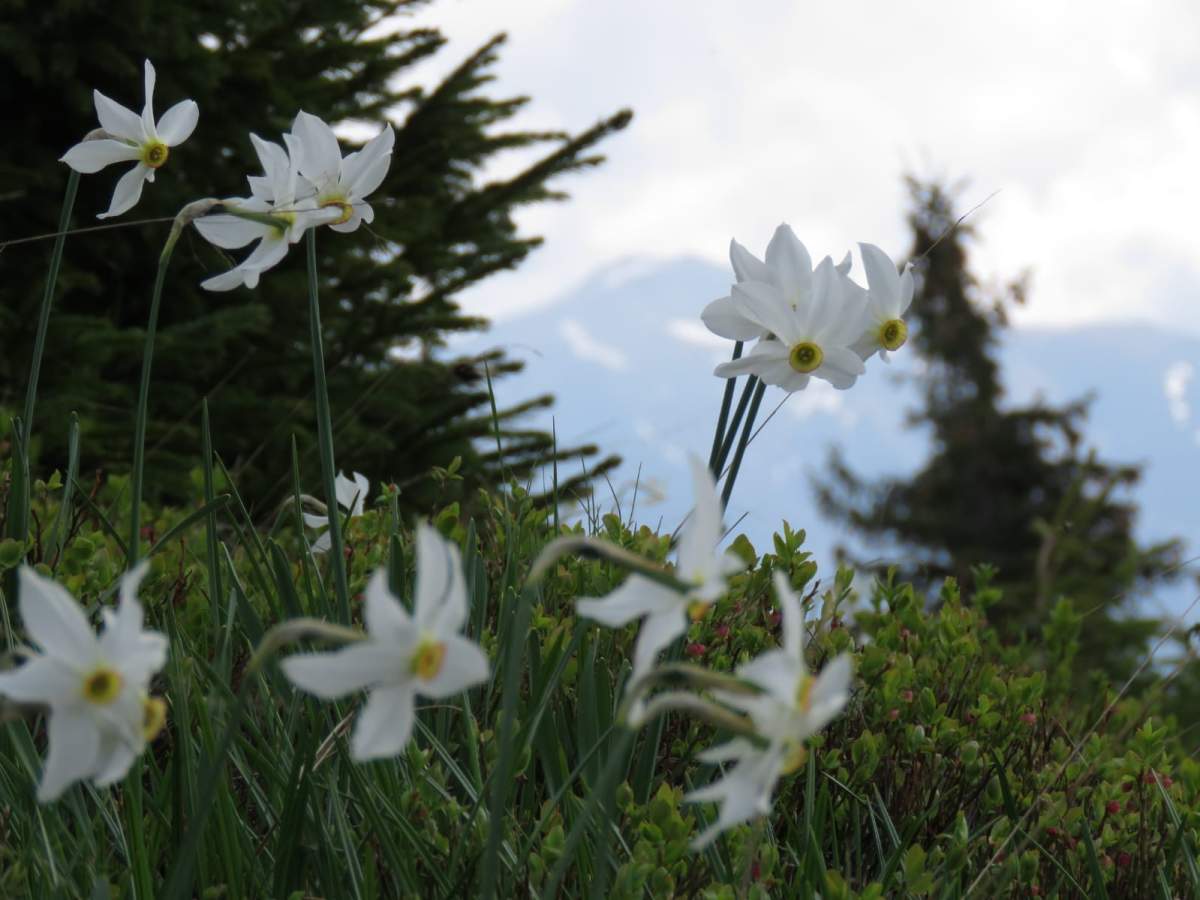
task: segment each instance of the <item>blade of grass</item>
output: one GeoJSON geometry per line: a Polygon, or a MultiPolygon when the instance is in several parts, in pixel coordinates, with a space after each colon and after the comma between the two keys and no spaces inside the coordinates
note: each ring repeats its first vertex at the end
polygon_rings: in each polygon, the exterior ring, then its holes
{"type": "Polygon", "coordinates": [[[168,875],[165,887],[160,896],[165,900],[183,900],[191,895],[194,868],[197,854],[206,823],[218,794],[224,793],[219,787],[224,775],[226,759],[246,707],[245,690],[238,692],[220,741],[206,761],[200,781],[199,802],[182,840],[180,848],[168,875]]]}
{"type": "Polygon", "coordinates": [[[243,529],[236,516],[231,516],[231,521],[237,532],[240,544],[250,565],[250,571],[257,586],[264,595],[270,595],[270,581],[265,573],[270,564],[266,548],[232,476],[220,455],[216,453],[215,458],[227,485],[237,510],[245,524],[243,529]]]}
{"type": "Polygon", "coordinates": [[[530,831],[526,842],[522,845],[518,854],[518,859],[527,859],[543,830],[555,813],[560,810],[560,805],[566,793],[575,782],[579,780],[595,755],[601,751],[609,742],[614,726],[605,731],[580,759],[561,785],[544,805],[545,809],[537,823],[530,831]]]}
{"type": "Polygon", "coordinates": [[[629,728],[621,728],[600,777],[589,793],[586,803],[571,829],[564,843],[561,854],[550,874],[541,894],[542,900],[551,900],[558,896],[557,890],[569,867],[576,859],[576,852],[588,828],[589,823],[597,808],[603,804],[605,815],[597,827],[607,829],[612,818],[615,801],[615,788],[627,765],[627,755],[636,734],[629,728]]]}
{"type": "Polygon", "coordinates": [[[303,614],[292,577],[290,565],[281,547],[274,540],[270,540],[268,545],[273,565],[277,590],[281,599],[284,611],[289,618],[300,618],[303,614]]]}
{"type": "Polygon", "coordinates": [[[526,587],[517,598],[515,621],[509,631],[501,698],[501,715],[499,756],[491,787],[487,843],[481,863],[480,886],[479,896],[487,900],[494,896],[497,885],[499,855],[512,772],[516,758],[515,747],[515,723],[521,683],[522,663],[522,651],[529,628],[535,589],[526,587]]]}
{"type": "Polygon", "coordinates": [[[148,559],[166,547],[173,540],[201,519],[211,519],[229,503],[231,498],[229,494],[222,494],[190,513],[174,525],[157,541],[150,548],[146,555],[148,559]]]}
{"type": "MultiPolygon", "coordinates": [[[[220,615],[219,606],[223,593],[221,585],[219,560],[217,552],[217,541],[216,515],[214,510],[208,517],[206,524],[206,557],[208,581],[208,590],[214,633],[219,627],[220,615]]],[[[203,473],[203,485],[205,504],[211,504],[215,498],[213,471],[213,452],[207,396],[202,399],[201,429],[202,433],[203,473]]]]}
{"type": "Polygon", "coordinates": [[[76,479],[74,484],[89,512],[93,514],[101,528],[117,545],[122,555],[128,556],[128,551],[123,540],[112,523],[104,512],[96,504],[76,479]]]}
{"type": "Polygon", "coordinates": [[[63,543],[67,538],[71,520],[74,488],[78,473],[80,432],[78,414],[72,411],[70,419],[68,438],[68,465],[58,512],[53,529],[47,545],[46,558],[52,559],[57,566],[63,543]]]}
{"type": "Polygon", "coordinates": [[[1084,819],[1082,823],[1082,829],[1089,871],[1092,879],[1092,891],[1083,893],[1093,900],[1107,900],[1107,892],[1104,885],[1104,879],[1088,821],[1084,819]]]}
{"type": "Polygon", "coordinates": [[[278,837],[274,853],[275,861],[273,882],[275,887],[273,896],[285,898],[288,894],[287,887],[294,877],[298,866],[297,861],[302,852],[300,845],[303,834],[304,819],[312,780],[312,765],[318,741],[315,729],[305,726],[298,737],[297,750],[293,757],[292,765],[286,785],[279,826],[276,830],[278,837]]]}
{"type": "MultiPolygon", "coordinates": [[[[6,532],[8,537],[27,546],[28,536],[28,523],[30,502],[29,493],[30,472],[27,452],[22,435],[23,431],[21,421],[17,416],[10,420],[13,446],[12,461],[8,491],[8,505],[6,523],[6,532]]],[[[15,569],[8,573],[5,588],[6,595],[9,599],[9,607],[15,610],[17,577],[15,569]]],[[[21,559],[25,558],[27,547],[23,545],[21,559]]]]}
{"type": "Polygon", "coordinates": [[[1169,818],[1177,833],[1175,854],[1182,845],[1184,859],[1189,879],[1195,896],[1200,896],[1200,870],[1197,865],[1194,850],[1184,823],[1172,799],[1160,781],[1156,779],[1156,783],[1169,818]]]}
{"type": "Polygon", "coordinates": [[[126,828],[128,835],[129,861],[135,887],[135,896],[144,900],[153,900],[154,890],[150,867],[150,861],[145,842],[145,818],[143,810],[143,786],[142,782],[143,762],[139,757],[132,765],[124,783],[123,797],[126,828]]]}

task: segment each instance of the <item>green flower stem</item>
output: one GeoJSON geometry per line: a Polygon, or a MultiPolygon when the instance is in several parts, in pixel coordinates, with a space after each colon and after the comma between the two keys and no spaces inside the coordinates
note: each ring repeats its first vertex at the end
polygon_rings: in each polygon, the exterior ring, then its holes
{"type": "Polygon", "coordinates": [[[134,451],[131,492],[130,538],[127,555],[127,567],[131,568],[137,564],[140,556],[140,510],[144,480],[145,446],[148,400],[155,338],[163,288],[167,269],[175,246],[182,230],[181,220],[177,216],[159,259],[146,331],[135,420],[134,451]]]}
{"type": "Polygon", "coordinates": [[[618,714],[619,719],[627,722],[630,727],[636,727],[648,723],[669,711],[680,711],[688,713],[694,718],[705,722],[720,730],[755,740],[759,739],[757,730],[750,719],[690,693],[679,691],[669,691],[655,696],[648,704],[637,719],[630,721],[628,708],[631,704],[627,700],[618,714]]]}
{"type": "Polygon", "coordinates": [[[350,622],[349,596],[340,521],[336,497],[336,485],[332,425],[323,354],[323,347],[318,296],[315,228],[309,228],[306,238],[309,291],[309,310],[314,379],[314,386],[318,431],[318,441],[327,506],[330,512],[328,517],[330,541],[329,561],[333,571],[334,583],[343,622],[350,622]]]}
{"type": "Polygon", "coordinates": [[[265,633],[245,669],[247,675],[255,673],[283,646],[305,639],[317,639],[335,643],[347,644],[365,639],[365,635],[358,630],[308,617],[302,617],[283,622],[271,628],[265,633]]]}
{"type": "Polygon", "coordinates": [[[145,340],[135,421],[134,451],[130,527],[130,539],[127,552],[127,565],[130,569],[138,562],[140,554],[140,511],[144,474],[145,438],[149,388],[157,323],[166,272],[175,246],[185,227],[197,218],[220,206],[219,201],[208,198],[186,204],[176,216],[159,258],[145,340]]]}
{"type": "Polygon", "coordinates": [[[722,493],[722,506],[727,508],[746,448],[753,430],[753,425],[767,385],[760,382],[757,386],[751,403],[750,408],[722,493]]]}
{"type": "Polygon", "coordinates": [[[55,242],[52,252],[48,277],[42,300],[22,417],[24,445],[28,447],[33,426],[36,397],[49,320],[66,237],[81,175],[76,170],[71,170],[68,179],[55,242]]]}
{"type": "MultiPolygon", "coordinates": [[[[79,182],[79,173],[72,170],[69,175],[63,205],[60,212],[59,224],[40,310],[22,417],[13,421],[14,433],[13,476],[9,499],[6,532],[8,537],[24,543],[28,535],[28,525],[30,513],[30,478],[29,449],[37,390],[50,314],[67,231],[72,213],[79,182]]],[[[16,575],[14,570],[5,580],[5,593],[15,604],[16,588],[16,575]]]]}
{"type": "Polygon", "coordinates": [[[221,202],[217,202],[212,207],[206,210],[204,214],[215,213],[222,213],[284,231],[292,224],[288,218],[280,215],[246,210],[234,205],[221,202]]]}
{"type": "Polygon", "coordinates": [[[757,376],[750,376],[745,385],[734,413],[733,419],[723,437],[723,443],[713,468],[715,480],[719,480],[721,474],[724,470],[744,415],[755,388],[760,383],[757,376]]]}
{"type": "MultiPolygon", "coordinates": [[[[708,466],[713,475],[714,480],[719,477],[720,471],[717,465],[718,455],[724,441],[726,427],[735,387],[736,378],[728,378],[726,382],[718,420],[714,433],[713,441],[709,459],[708,466]]],[[[737,341],[734,345],[731,361],[739,359],[742,353],[743,341],[737,341]]]]}
{"type": "Polygon", "coordinates": [[[636,698],[644,695],[654,688],[659,687],[674,689],[682,687],[697,691],[718,690],[731,694],[748,695],[762,694],[762,690],[753,683],[734,675],[720,672],[681,662],[667,662],[657,666],[636,682],[626,688],[626,696],[623,706],[629,706],[636,698]]]}
{"type": "Polygon", "coordinates": [[[574,535],[555,539],[542,550],[531,568],[528,578],[531,583],[540,580],[561,557],[572,554],[593,558],[604,559],[674,590],[685,593],[692,587],[681,581],[672,573],[658,564],[602,539],[586,536],[574,535]]]}

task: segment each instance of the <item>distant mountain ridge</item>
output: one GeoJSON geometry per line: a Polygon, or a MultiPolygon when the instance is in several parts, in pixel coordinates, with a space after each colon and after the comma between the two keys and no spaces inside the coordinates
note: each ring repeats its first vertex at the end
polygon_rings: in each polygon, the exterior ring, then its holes
{"type": "MultiPolygon", "coordinates": [[[[686,514],[689,501],[685,461],[688,451],[707,458],[724,382],[712,375],[713,365],[728,358],[732,344],[708,333],[698,318],[706,302],[729,291],[730,272],[707,261],[685,258],[661,262],[632,260],[610,265],[541,309],[502,321],[452,349],[460,353],[499,345],[528,364],[525,371],[496,385],[501,406],[544,390],[555,393],[558,402],[537,424],[548,427],[552,415],[561,444],[587,439],[626,460],[612,483],[627,516],[635,479],[640,483],[637,520],[672,527],[686,514]]],[[[1143,464],[1143,481],[1133,498],[1141,509],[1137,532],[1144,541],[1179,535],[1197,546],[1196,510],[1200,499],[1200,384],[1191,376],[1200,359],[1200,339],[1139,322],[1060,329],[1008,329],[1001,333],[1000,357],[1009,403],[1020,404],[1039,396],[1055,404],[1095,394],[1084,441],[1110,460],[1143,464]]],[[[834,546],[852,540],[841,526],[822,519],[812,495],[808,476],[820,476],[829,445],[840,444],[853,468],[866,475],[913,472],[927,454],[929,436],[905,424],[905,413],[917,402],[913,386],[902,379],[921,362],[901,350],[891,367],[873,359],[866,374],[851,391],[837,392],[821,381],[790,398],[749,448],[727,518],[761,547],[784,519],[808,532],[808,544],[822,566],[831,564],[834,546]]],[[[1191,600],[1189,588],[1156,595],[1156,600],[1178,612],[1191,600]]],[[[785,396],[771,388],[764,401],[760,422],[785,396]]]]}

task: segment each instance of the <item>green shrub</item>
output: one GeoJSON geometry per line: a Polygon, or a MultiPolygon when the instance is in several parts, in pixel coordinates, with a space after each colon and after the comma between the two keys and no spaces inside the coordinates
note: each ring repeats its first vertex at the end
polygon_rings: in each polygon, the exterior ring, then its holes
{"type": "MultiPolygon", "coordinates": [[[[43,728],[13,720],[0,734],[0,895],[125,896],[132,868],[144,866],[151,884],[162,885],[189,851],[190,824],[210,813],[195,845],[196,887],[202,896],[460,897],[475,892],[494,816],[499,815],[498,880],[505,897],[543,889],[610,755],[621,749],[613,729],[635,629],[604,631],[574,616],[575,598],[606,593],[624,576],[601,559],[563,557],[534,590],[524,586],[531,562],[554,535],[553,515],[517,488],[479,499],[484,516],[464,523],[452,507],[434,518],[441,532],[461,544],[472,605],[469,632],[493,658],[494,678],[456,703],[423,708],[415,741],[398,759],[361,765],[350,762],[345,738],[356,703],[322,704],[293,690],[271,665],[260,677],[246,677],[246,664],[266,628],[290,616],[329,615],[334,604],[287,507],[266,532],[244,519],[235,496],[216,510],[220,547],[207,547],[202,517],[172,533],[191,510],[159,510],[145,520],[158,542],[142,595],[150,622],[171,636],[173,650],[159,690],[171,703],[168,728],[122,788],[74,788],[61,803],[39,808],[33,799],[43,728]],[[518,653],[511,762],[504,769],[504,657],[518,653]],[[240,693],[246,705],[220,776],[206,773],[240,693]],[[493,804],[494,777],[504,777],[508,795],[501,810],[493,804]],[[527,633],[513,635],[523,608],[530,614],[527,633]]],[[[742,536],[733,546],[751,565],[683,641],[683,657],[726,672],[775,643],[778,623],[770,573],[784,571],[808,609],[810,666],[850,649],[857,664],[854,696],[845,712],[811,742],[806,764],[782,782],[770,818],[734,829],[701,854],[688,848],[714,812],[681,796],[715,774],[694,755],[717,740],[713,727],[676,714],[641,730],[628,755],[608,827],[591,830],[570,858],[564,890],[580,896],[602,889],[614,897],[933,897],[976,896],[1187,896],[1196,890],[1200,768],[1183,749],[1175,725],[1152,716],[1160,686],[1121,698],[1111,686],[1081,694],[1070,674],[1082,618],[1061,600],[1036,645],[1001,644],[986,617],[1001,597],[985,567],[968,587],[947,581],[932,599],[895,580],[857,586],[847,571],[823,579],[803,547],[804,534],[786,525],[764,554],[742,536]]],[[[121,481],[111,480],[75,502],[61,549],[50,549],[62,490],[55,478],[35,486],[31,562],[66,585],[89,609],[108,602],[123,565],[121,481]]],[[[356,617],[367,574],[385,565],[400,597],[412,590],[410,531],[394,528],[395,512],[386,490],[376,506],[347,525],[347,555],[356,617]]],[[[602,536],[649,558],[665,558],[670,537],[605,516],[602,536]]],[[[0,566],[12,567],[16,553],[0,544],[0,566]]]]}

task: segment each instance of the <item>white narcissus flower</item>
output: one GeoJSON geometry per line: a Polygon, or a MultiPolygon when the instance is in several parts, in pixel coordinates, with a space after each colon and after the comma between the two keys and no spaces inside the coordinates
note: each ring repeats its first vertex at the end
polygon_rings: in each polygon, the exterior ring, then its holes
{"type": "MultiPolygon", "coordinates": [[[[791,257],[798,253],[811,273],[812,265],[806,248],[795,236],[791,228],[786,223],[778,226],[767,248],[765,263],[756,257],[735,239],[730,242],[730,260],[737,283],[752,281],[775,285],[783,291],[791,271],[791,257]]],[[[732,296],[726,296],[710,302],[702,313],[702,319],[707,327],[717,335],[733,340],[745,341],[762,338],[767,334],[761,325],[747,318],[739,309],[732,296]]],[[[851,265],[851,258],[849,252],[835,268],[841,275],[848,275],[851,265]]]]}
{"type": "Polygon", "coordinates": [[[851,656],[847,653],[839,654],[817,677],[810,673],[804,660],[805,638],[803,614],[800,603],[781,571],[774,574],[774,588],[782,611],[783,647],[762,654],[738,669],[738,677],[762,688],[763,694],[755,695],[730,694],[721,698],[748,713],[760,734],[783,745],[787,753],[787,761],[793,769],[803,759],[803,742],[821,729],[841,711],[848,699],[852,667],[851,656]]]}
{"type": "Polygon", "coordinates": [[[717,820],[693,841],[692,848],[698,851],[704,849],[723,832],[737,825],[770,814],[774,791],[782,772],[782,752],[779,746],[758,747],[749,741],[739,738],[702,752],[698,756],[700,761],[711,764],[732,763],[732,767],[719,779],[701,788],[689,792],[684,799],[688,802],[716,802],[719,807],[717,820]]]}
{"type": "Polygon", "coordinates": [[[290,245],[298,242],[308,228],[335,221],[342,213],[338,208],[319,209],[308,182],[300,180],[298,165],[301,153],[296,139],[291,135],[283,135],[287,150],[277,144],[263,140],[252,134],[251,139],[265,175],[249,177],[252,197],[224,200],[222,204],[253,213],[270,216],[277,221],[270,224],[227,214],[205,216],[194,221],[197,228],[209,242],[225,249],[238,249],[257,239],[258,244],[248,257],[231,270],[203,281],[201,287],[215,291],[228,291],[243,285],[251,289],[257,286],[261,273],[273,267],[283,259],[290,245]]]}
{"type": "Polygon", "coordinates": [[[122,577],[117,611],[103,610],[104,632],[97,638],[78,604],[60,585],[23,565],[19,571],[19,610],[27,632],[43,651],[15,670],[0,672],[0,693],[20,703],[41,704],[50,707],[47,727],[49,748],[38,790],[39,802],[53,801],[73,782],[89,778],[98,786],[106,786],[123,778],[132,763],[165,723],[166,705],[161,699],[148,697],[149,679],[165,665],[168,639],[158,632],[143,630],[143,610],[137,599],[138,586],[148,567],[145,563],[122,577]]]}
{"type": "Polygon", "coordinates": [[[126,212],[138,202],[145,182],[154,180],[155,172],[167,162],[170,148],[179,145],[190,136],[198,121],[198,106],[193,100],[183,100],[173,106],[155,122],[152,103],[156,75],[153,65],[147,59],[144,65],[145,103],[141,116],[107,97],[98,90],[94,91],[94,102],[103,133],[97,139],[85,140],[70,148],[60,160],[76,171],[89,175],[113,163],[136,161],[136,165],[118,181],[109,209],[97,217],[104,219],[126,212]]]}
{"type": "MultiPolygon", "coordinates": [[[[757,339],[763,336],[762,328],[744,317],[737,309],[731,296],[727,295],[710,302],[702,312],[702,319],[707,327],[717,335],[734,340],[744,341],[757,339]]],[[[734,238],[730,241],[730,260],[737,283],[748,281],[770,282],[771,278],[769,266],[756,257],[734,238]]]]}
{"type": "Polygon", "coordinates": [[[851,290],[851,284],[827,256],[813,272],[807,252],[789,231],[781,253],[779,276],[775,284],[749,281],[734,285],[732,297],[737,310],[748,320],[773,337],[759,341],[748,355],[719,365],[714,373],[725,378],[756,374],[764,383],[779,386],[790,393],[805,388],[812,376],[824,379],[840,390],[850,388],[865,370],[863,360],[850,346],[862,336],[865,301],[862,290],[851,290]]]}
{"type": "Polygon", "coordinates": [[[911,265],[906,265],[902,274],[898,273],[895,265],[885,252],[875,245],[860,242],[859,246],[869,286],[867,293],[866,329],[854,346],[855,351],[865,360],[877,351],[883,361],[888,362],[888,352],[898,350],[907,340],[908,330],[903,318],[913,300],[914,284],[911,265]]]}
{"type": "Polygon", "coordinates": [[[417,529],[417,581],[414,613],[410,615],[388,589],[385,569],[375,572],[367,586],[364,613],[368,633],[365,639],[332,652],[295,654],[280,663],[287,678],[299,688],[325,699],[335,699],[362,689],[369,689],[368,701],[358,715],[351,743],[351,756],[359,761],[397,755],[410,739],[414,722],[416,696],[445,699],[487,679],[489,670],[487,657],[478,645],[459,634],[468,616],[467,596],[458,549],[440,536],[432,527],[422,522],[417,529]]]}
{"type": "MultiPolygon", "coordinates": [[[[369,489],[369,481],[365,475],[355,472],[353,479],[346,477],[340,470],[335,481],[336,504],[347,512],[350,518],[362,516],[369,489]]],[[[329,523],[328,517],[304,512],[303,519],[308,528],[326,528],[329,523]]],[[[324,553],[330,549],[331,541],[328,530],[320,535],[310,548],[312,553],[324,553]]]]}
{"type": "Polygon", "coordinates": [[[717,692],[720,700],[747,713],[766,746],[762,748],[741,737],[705,752],[701,758],[710,762],[735,762],[734,767],[722,779],[689,794],[686,799],[697,802],[712,800],[722,803],[717,822],[696,839],[697,850],[708,844],[722,831],[770,810],[772,794],[780,778],[795,771],[805,759],[805,741],[831,721],[848,702],[852,667],[850,654],[840,654],[816,677],[809,672],[804,660],[804,624],[801,606],[783,574],[776,571],[773,584],[782,609],[783,647],[764,653],[738,669],[739,677],[761,688],[762,694],[750,695],[717,692]]]}
{"type": "MultiPolygon", "coordinates": [[[[689,458],[696,506],[680,534],[674,576],[688,586],[687,592],[680,592],[639,574],[632,574],[617,588],[604,598],[577,600],[578,613],[609,627],[621,627],[638,618],[644,618],[635,646],[631,687],[652,669],[657,653],[687,631],[689,621],[698,621],[725,591],[728,576],[746,566],[733,552],[717,549],[722,536],[722,506],[709,469],[693,456],[689,458]]],[[[637,722],[643,704],[634,704],[631,721],[637,722]]]]}
{"type": "Polygon", "coordinates": [[[389,169],[395,134],[389,124],[359,150],[343,158],[336,136],[328,124],[316,116],[300,111],[293,124],[292,134],[297,139],[300,151],[299,174],[312,186],[318,208],[334,207],[340,211],[340,217],[328,223],[334,231],[353,232],[362,222],[371,223],[374,217],[373,209],[364,199],[379,187],[389,169]]]}

